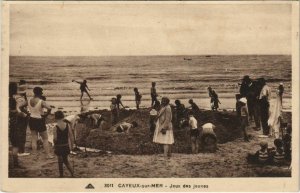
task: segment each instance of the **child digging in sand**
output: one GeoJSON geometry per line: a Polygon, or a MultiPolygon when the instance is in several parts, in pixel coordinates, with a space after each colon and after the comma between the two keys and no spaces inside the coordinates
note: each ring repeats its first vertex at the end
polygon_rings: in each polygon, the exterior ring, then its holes
{"type": "Polygon", "coordinates": [[[116,129],[117,132],[120,133],[124,133],[122,132],[126,133],[129,133],[130,129],[135,128],[138,126],[137,122],[133,121],[132,123],[122,122],[116,129]]]}
{"type": "Polygon", "coordinates": [[[211,123],[207,123],[203,125],[202,125],[201,129],[200,136],[201,149],[207,152],[215,152],[217,149],[217,137],[214,131],[214,129],[217,127],[213,124],[211,123]]]}
{"type": "Polygon", "coordinates": [[[69,124],[64,121],[64,115],[62,111],[58,111],[56,112],[55,113],[55,118],[57,122],[56,129],[54,129],[53,134],[53,138],[55,151],[54,151],[57,156],[58,160],[59,171],[60,177],[63,177],[63,165],[64,163],[71,174],[72,178],[74,176],[74,172],[68,160],[68,154],[70,154],[70,147],[73,147],[73,141],[74,139],[71,127],[70,128],[69,124]]]}
{"type": "Polygon", "coordinates": [[[72,80],[72,82],[76,82],[76,83],[80,84],[81,95],[80,99],[81,101],[84,93],[85,92],[87,94],[90,99],[91,101],[92,99],[90,95],[87,90],[89,90],[90,92],[90,90],[87,85],[87,81],[85,80],[82,81],[84,82],[80,82],[78,81],[72,80]]]}
{"type": "Polygon", "coordinates": [[[197,121],[193,115],[194,114],[189,114],[189,120],[190,132],[191,142],[192,152],[193,154],[197,154],[198,152],[199,146],[198,142],[199,132],[197,124],[197,121]]]}

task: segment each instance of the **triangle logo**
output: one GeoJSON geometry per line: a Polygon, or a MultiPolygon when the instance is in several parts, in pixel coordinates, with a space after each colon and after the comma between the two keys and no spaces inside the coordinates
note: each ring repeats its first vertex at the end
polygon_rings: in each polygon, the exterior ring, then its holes
{"type": "Polygon", "coordinates": [[[89,184],[84,188],[87,189],[94,189],[94,187],[91,183],[89,184]]]}

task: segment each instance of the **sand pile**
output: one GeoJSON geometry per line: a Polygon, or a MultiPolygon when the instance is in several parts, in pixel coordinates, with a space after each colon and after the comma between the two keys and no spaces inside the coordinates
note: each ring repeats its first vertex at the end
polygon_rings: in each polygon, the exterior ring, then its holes
{"type": "MultiPolygon", "coordinates": [[[[136,121],[139,126],[131,130],[132,131],[128,134],[114,132],[115,126],[105,129],[93,129],[89,123],[85,122],[78,125],[78,138],[77,143],[81,146],[86,146],[103,150],[110,151],[116,154],[153,154],[162,152],[161,146],[153,143],[150,136],[149,121],[149,113],[150,109],[140,109],[139,111],[133,110],[123,110],[120,114],[121,120],[129,122],[136,121]]],[[[218,126],[215,130],[218,139],[218,143],[225,143],[242,136],[239,126],[238,120],[234,112],[215,112],[203,110],[197,116],[199,127],[205,123],[210,122],[218,126]]],[[[191,150],[188,131],[185,129],[174,129],[175,144],[172,147],[172,152],[177,153],[190,153],[191,150]]],[[[110,125],[110,112],[106,110],[97,111],[102,114],[105,120],[107,120],[107,125],[110,125]]]]}

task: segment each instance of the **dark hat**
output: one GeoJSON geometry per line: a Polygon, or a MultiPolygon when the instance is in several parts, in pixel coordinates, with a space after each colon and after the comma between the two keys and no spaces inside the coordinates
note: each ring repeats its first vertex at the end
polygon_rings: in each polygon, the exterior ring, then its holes
{"type": "Polygon", "coordinates": [[[55,115],[55,119],[63,119],[65,117],[63,112],[61,111],[56,111],[54,115],[55,115]]]}
{"type": "Polygon", "coordinates": [[[274,141],[274,145],[277,147],[282,147],[283,143],[281,139],[275,139],[274,141]]]}
{"type": "Polygon", "coordinates": [[[40,87],[34,87],[33,92],[35,95],[42,95],[43,93],[43,89],[40,87]]]}
{"type": "Polygon", "coordinates": [[[251,80],[249,79],[251,78],[247,75],[245,75],[242,80],[245,81],[251,80]]]}
{"type": "Polygon", "coordinates": [[[26,84],[26,81],[22,79],[22,80],[19,81],[19,83],[20,85],[25,84],[26,84]]]}

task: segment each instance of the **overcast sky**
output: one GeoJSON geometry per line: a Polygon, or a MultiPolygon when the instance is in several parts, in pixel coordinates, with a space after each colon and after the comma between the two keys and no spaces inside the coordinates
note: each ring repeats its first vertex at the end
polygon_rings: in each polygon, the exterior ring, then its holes
{"type": "Polygon", "coordinates": [[[195,5],[160,5],[156,4],[148,5],[100,5],[23,5],[10,5],[10,55],[64,56],[90,56],[113,55],[184,55],[221,54],[291,54],[291,5],[286,4],[268,5],[195,5]]]}

